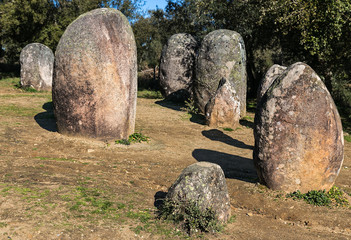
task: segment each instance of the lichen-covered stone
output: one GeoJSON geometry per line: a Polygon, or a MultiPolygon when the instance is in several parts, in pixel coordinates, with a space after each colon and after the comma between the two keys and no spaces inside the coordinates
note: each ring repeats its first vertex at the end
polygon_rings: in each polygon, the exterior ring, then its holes
{"type": "Polygon", "coordinates": [[[244,41],[238,32],[227,30],[216,30],[205,36],[201,45],[196,65],[196,76],[194,84],[194,96],[198,107],[201,112],[205,114],[205,106],[214,95],[218,87],[220,79],[225,78],[233,86],[240,100],[240,113],[241,117],[246,116],[246,96],[247,86],[246,63],[246,57],[244,41]]]}
{"type": "Polygon", "coordinates": [[[258,89],[257,96],[257,104],[265,93],[277,77],[281,75],[287,68],[288,67],[277,65],[279,64],[274,64],[266,73],[264,77],[261,81],[258,89]]]}
{"type": "Polygon", "coordinates": [[[205,111],[206,120],[207,124],[211,127],[218,128],[218,127],[225,128],[235,128],[239,124],[240,116],[240,101],[233,86],[229,82],[224,79],[222,79],[216,92],[209,102],[206,106],[205,111]]]}
{"type": "Polygon", "coordinates": [[[171,187],[168,192],[166,199],[180,204],[184,203],[193,202],[197,203],[197,206],[202,210],[211,209],[215,214],[217,219],[221,222],[225,222],[229,219],[230,213],[230,200],[223,171],[219,165],[206,162],[200,162],[191,165],[184,169],[182,173],[171,187]]]}
{"type": "Polygon", "coordinates": [[[37,90],[51,91],[52,87],[53,71],[54,59],[54,55],[50,48],[42,44],[38,43],[31,43],[22,49],[20,56],[21,72],[21,86],[26,88],[27,87],[31,87],[37,90]]]}
{"type": "Polygon", "coordinates": [[[274,82],[267,91],[260,103],[256,111],[254,132],[255,138],[254,161],[260,180],[270,188],[290,192],[298,190],[305,192],[312,190],[328,190],[332,187],[341,168],[343,160],[343,147],[344,149],[342,126],[338,112],[331,96],[321,80],[311,67],[303,63],[295,63],[283,72],[274,82]]]}
{"type": "Polygon", "coordinates": [[[195,61],[196,53],[198,46],[197,41],[189,34],[183,33],[179,33],[181,34],[176,34],[171,37],[163,48],[161,56],[160,65],[160,84],[162,92],[164,97],[181,101],[183,100],[187,100],[192,94],[195,61]]]}
{"type": "Polygon", "coordinates": [[[57,123],[58,131],[63,134],[102,139],[125,139],[134,132],[136,107],[137,75],[136,45],[133,33],[127,18],[119,10],[102,8],[94,10],[82,15],[69,25],[57,46],[53,86],[53,96],[54,110],[57,123]]]}

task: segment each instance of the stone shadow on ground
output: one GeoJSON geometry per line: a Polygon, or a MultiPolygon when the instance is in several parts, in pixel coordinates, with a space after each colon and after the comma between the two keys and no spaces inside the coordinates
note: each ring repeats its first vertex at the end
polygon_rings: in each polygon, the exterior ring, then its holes
{"type": "Polygon", "coordinates": [[[167,193],[168,192],[158,191],[154,196],[154,206],[158,209],[160,209],[162,206],[166,197],[167,193]]]}
{"type": "Polygon", "coordinates": [[[183,108],[185,107],[184,103],[178,102],[173,102],[166,99],[158,101],[155,102],[155,103],[163,107],[169,108],[170,109],[178,111],[182,111],[182,107],[183,108]]]}
{"type": "Polygon", "coordinates": [[[44,129],[51,132],[57,132],[57,128],[53,110],[53,103],[51,102],[47,102],[41,107],[45,110],[47,111],[39,113],[33,117],[38,124],[38,125],[44,129]]]}
{"type": "Polygon", "coordinates": [[[254,129],[254,123],[246,120],[244,119],[243,119],[239,121],[240,125],[244,126],[248,128],[254,129]]]}
{"type": "MultiPolygon", "coordinates": [[[[187,107],[186,106],[184,103],[180,102],[175,102],[165,99],[163,100],[154,102],[157,104],[163,107],[182,112],[184,112],[185,115],[187,111],[183,110],[187,107]]],[[[201,125],[205,125],[205,117],[201,114],[189,114],[191,115],[190,120],[191,122],[196,123],[201,125]]]]}
{"type": "Polygon", "coordinates": [[[195,149],[192,154],[195,159],[200,162],[204,161],[213,163],[217,164],[222,168],[226,178],[236,179],[252,183],[258,182],[258,176],[255,169],[254,164],[252,159],[247,158],[215,151],[203,149],[195,149]]]}
{"type": "Polygon", "coordinates": [[[253,150],[253,146],[245,144],[244,142],[237,140],[233,138],[228,135],[217,129],[213,129],[209,130],[206,130],[202,131],[202,135],[206,137],[211,140],[215,141],[219,141],[238,148],[247,149],[253,150]]]}

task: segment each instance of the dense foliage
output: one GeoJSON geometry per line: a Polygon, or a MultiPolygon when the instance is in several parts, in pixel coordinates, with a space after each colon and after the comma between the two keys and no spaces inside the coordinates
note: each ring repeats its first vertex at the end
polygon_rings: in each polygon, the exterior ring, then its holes
{"type": "MultiPolygon", "coordinates": [[[[302,61],[310,65],[320,75],[330,91],[344,116],[350,119],[351,115],[351,93],[350,89],[351,63],[351,2],[347,0],[297,0],[293,1],[273,0],[211,0],[207,1],[197,0],[169,0],[162,17],[157,26],[159,34],[157,38],[164,44],[171,34],[182,32],[190,33],[200,40],[208,33],[216,29],[224,28],[237,31],[243,36],[246,46],[248,61],[248,91],[250,97],[255,97],[258,84],[269,67],[275,63],[287,66],[298,61],[302,61]]],[[[155,17],[152,11],[149,19],[155,17]]],[[[139,41],[140,45],[145,44],[139,41]]]]}
{"type": "Polygon", "coordinates": [[[20,50],[27,44],[33,42],[42,42],[54,50],[66,26],[79,15],[85,12],[98,7],[114,7],[120,9],[131,21],[137,42],[139,70],[150,68],[156,69],[158,65],[162,47],[170,36],[176,33],[186,32],[191,34],[200,41],[208,33],[216,29],[224,28],[237,31],[243,36],[246,46],[248,62],[248,86],[249,96],[255,96],[258,84],[269,67],[275,63],[287,66],[297,61],[303,61],[310,65],[322,78],[331,92],[338,105],[346,117],[351,117],[351,93],[350,89],[351,53],[351,2],[347,0],[296,0],[292,1],[270,0],[169,0],[165,10],[157,9],[149,12],[147,16],[142,16],[140,8],[141,0],[88,0],[84,1],[74,0],[0,0],[0,50],[1,62],[17,62],[20,50]]]}
{"type": "Polygon", "coordinates": [[[0,2],[0,42],[1,56],[4,62],[13,63],[18,61],[20,50],[29,43],[37,42],[42,43],[55,50],[60,38],[67,26],[81,14],[96,8],[105,7],[114,7],[120,10],[131,20],[137,18],[139,12],[141,0],[84,0],[86,1],[74,0],[5,0],[0,2]]]}

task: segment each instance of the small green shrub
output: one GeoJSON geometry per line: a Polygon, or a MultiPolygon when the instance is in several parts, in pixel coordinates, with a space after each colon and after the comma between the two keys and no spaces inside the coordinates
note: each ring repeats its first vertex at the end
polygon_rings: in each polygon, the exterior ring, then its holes
{"type": "Polygon", "coordinates": [[[139,132],[140,133],[134,133],[127,138],[129,139],[116,140],[115,143],[118,144],[129,145],[133,143],[149,142],[149,140],[150,138],[146,136],[139,132]]]}
{"type": "Polygon", "coordinates": [[[190,114],[198,114],[199,112],[200,111],[196,108],[194,99],[192,98],[190,98],[184,102],[185,106],[186,107],[182,107],[181,110],[185,111],[190,114]]]}
{"type": "Polygon", "coordinates": [[[177,224],[181,224],[186,231],[190,234],[198,232],[217,232],[222,231],[223,227],[216,218],[215,212],[212,209],[208,208],[204,210],[201,210],[196,202],[192,201],[182,202],[177,202],[169,200],[165,200],[162,206],[159,211],[159,218],[162,219],[169,220],[177,224]]]}
{"type": "Polygon", "coordinates": [[[344,138],[347,142],[351,142],[351,136],[349,135],[345,135],[344,138]]]}
{"type": "Polygon", "coordinates": [[[318,206],[329,206],[333,205],[338,206],[348,206],[349,204],[348,200],[343,196],[344,194],[338,187],[334,186],[327,192],[324,190],[317,190],[319,191],[313,190],[308,192],[304,194],[302,194],[299,190],[295,192],[287,194],[286,197],[289,198],[296,200],[298,199],[303,200],[310,204],[318,206]]]}
{"type": "Polygon", "coordinates": [[[231,128],[223,128],[224,131],[229,131],[230,132],[235,131],[231,128]]]}

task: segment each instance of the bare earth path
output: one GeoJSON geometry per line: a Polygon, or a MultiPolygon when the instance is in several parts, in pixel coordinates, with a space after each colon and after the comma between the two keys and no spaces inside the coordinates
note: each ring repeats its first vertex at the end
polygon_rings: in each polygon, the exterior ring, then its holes
{"type": "MultiPolygon", "coordinates": [[[[188,115],[177,107],[152,99],[138,98],[136,129],[151,139],[149,143],[145,143],[126,146],[108,142],[67,137],[57,133],[53,116],[50,94],[23,92],[3,84],[0,88],[0,239],[178,239],[186,238],[171,225],[154,221],[155,197],[162,196],[185,167],[198,161],[209,161],[219,164],[225,172],[231,199],[232,211],[235,218],[221,233],[204,235],[208,239],[351,239],[351,209],[341,208],[316,207],[302,202],[286,198],[278,192],[271,191],[258,184],[252,161],[253,136],[252,131],[252,120],[243,121],[241,127],[232,132],[228,132],[221,129],[212,129],[199,123],[198,119],[189,119],[188,115]]],[[[335,185],[351,194],[351,144],[345,141],[345,162],[335,185]]],[[[250,120],[254,114],[249,113],[250,120]]]]}

